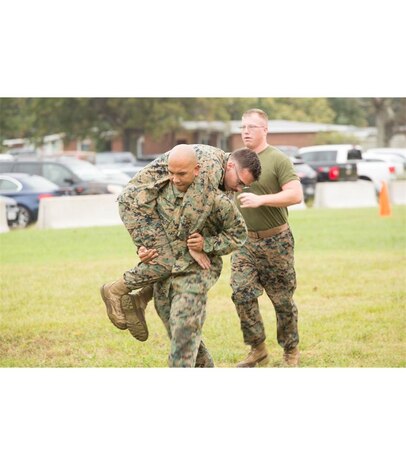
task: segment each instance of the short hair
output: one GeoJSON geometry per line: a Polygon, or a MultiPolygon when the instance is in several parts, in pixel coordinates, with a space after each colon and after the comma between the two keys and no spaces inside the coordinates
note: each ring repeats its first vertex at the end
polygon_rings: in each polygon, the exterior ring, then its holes
{"type": "Polygon", "coordinates": [[[255,152],[250,149],[246,148],[241,148],[243,149],[238,149],[234,151],[230,154],[230,158],[235,161],[240,169],[246,169],[250,172],[256,182],[259,178],[261,173],[261,166],[259,158],[256,152],[255,152]]]}
{"type": "Polygon", "coordinates": [[[255,113],[256,114],[262,118],[267,124],[268,122],[268,116],[266,112],[260,109],[256,108],[252,108],[244,112],[242,116],[244,117],[244,116],[255,113]]]}

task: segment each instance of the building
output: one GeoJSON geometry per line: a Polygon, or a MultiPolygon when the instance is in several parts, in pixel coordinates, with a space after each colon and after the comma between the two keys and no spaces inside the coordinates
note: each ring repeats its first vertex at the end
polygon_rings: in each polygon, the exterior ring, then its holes
{"type": "MultiPolygon", "coordinates": [[[[240,120],[234,121],[183,121],[178,129],[159,138],[154,137],[150,134],[141,134],[137,132],[126,131],[125,135],[118,135],[111,131],[106,139],[106,150],[116,152],[130,151],[139,158],[152,158],[169,150],[174,146],[181,143],[192,144],[196,143],[215,146],[229,152],[242,147],[240,120]]],[[[318,135],[324,133],[335,133],[356,137],[365,150],[366,149],[376,146],[376,128],[358,128],[354,126],[280,120],[270,120],[268,126],[268,141],[269,145],[302,147],[316,144],[318,135]]],[[[64,134],[57,134],[45,136],[43,146],[40,151],[45,154],[59,153],[63,151],[95,151],[95,144],[89,139],[81,141],[71,141],[64,144],[64,134]]],[[[23,139],[9,141],[4,141],[4,145],[8,146],[10,152],[17,142],[21,150],[23,139]]]]}
{"type": "MultiPolygon", "coordinates": [[[[212,145],[221,148],[226,151],[232,151],[242,146],[240,126],[241,121],[185,121],[181,123],[180,129],[157,139],[147,134],[139,136],[134,145],[126,145],[123,137],[117,137],[111,141],[111,151],[131,151],[139,158],[150,157],[167,151],[175,145],[182,143],[191,144],[195,143],[212,145]]],[[[268,143],[272,145],[301,147],[315,145],[317,136],[321,133],[337,133],[357,137],[365,148],[373,147],[376,137],[376,128],[358,128],[354,126],[280,120],[279,120],[270,120],[268,127],[268,143]]]]}

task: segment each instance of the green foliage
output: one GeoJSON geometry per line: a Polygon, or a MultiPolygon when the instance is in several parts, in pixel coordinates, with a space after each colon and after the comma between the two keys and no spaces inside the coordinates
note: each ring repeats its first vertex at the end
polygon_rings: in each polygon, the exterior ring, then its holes
{"type": "Polygon", "coordinates": [[[368,126],[368,114],[367,112],[368,104],[364,101],[369,99],[351,98],[327,98],[328,102],[335,115],[333,122],[334,124],[351,125],[362,127],[368,126]]]}
{"type": "Polygon", "coordinates": [[[6,138],[27,138],[36,143],[40,142],[45,135],[64,132],[66,140],[90,137],[95,140],[97,147],[102,147],[114,133],[129,138],[148,133],[157,138],[174,131],[179,128],[182,120],[217,120],[224,121],[240,119],[243,112],[249,108],[260,108],[267,112],[270,119],[281,119],[311,122],[347,124],[362,126],[377,124],[379,131],[386,131],[386,139],[406,123],[406,99],[398,98],[213,98],[104,98],[0,98],[0,143],[6,138]],[[378,116],[383,123],[378,125],[378,116]]]}
{"type": "MultiPolygon", "coordinates": [[[[100,285],[119,276],[136,263],[135,249],[128,234],[122,226],[65,230],[37,230],[33,227],[0,235],[1,270],[0,367],[165,367],[169,348],[169,339],[151,303],[146,311],[150,337],[145,343],[138,342],[125,331],[117,330],[108,320],[99,292],[100,285]]],[[[313,209],[291,211],[290,221],[296,242],[296,267],[298,282],[295,298],[299,311],[301,367],[405,367],[406,324],[403,311],[405,300],[404,272],[406,263],[406,207],[394,207],[392,217],[380,218],[377,208],[351,209],[313,209]]],[[[231,300],[229,257],[225,257],[223,273],[214,287],[210,290],[203,336],[218,367],[232,367],[246,355],[247,347],[243,344],[238,318],[231,300]]],[[[267,334],[267,345],[271,354],[270,367],[280,367],[281,349],[276,343],[275,314],[267,296],[260,296],[260,303],[267,334]]]]}
{"type": "Polygon", "coordinates": [[[261,99],[261,102],[266,108],[269,101],[268,114],[271,119],[281,119],[308,122],[332,123],[335,115],[333,110],[329,106],[327,99],[323,98],[277,98],[273,99],[261,99]]]}

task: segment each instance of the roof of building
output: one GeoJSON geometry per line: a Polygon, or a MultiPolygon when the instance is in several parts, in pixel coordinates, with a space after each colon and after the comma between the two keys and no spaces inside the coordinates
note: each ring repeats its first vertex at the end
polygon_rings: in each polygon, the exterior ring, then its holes
{"type": "MultiPolygon", "coordinates": [[[[352,132],[365,131],[370,132],[373,128],[359,128],[355,126],[308,122],[281,120],[269,120],[268,125],[268,129],[270,133],[307,133],[330,132],[352,132]]],[[[187,130],[196,130],[212,132],[222,132],[228,134],[240,134],[240,130],[241,120],[233,120],[231,121],[182,121],[182,127],[187,130]]]]}

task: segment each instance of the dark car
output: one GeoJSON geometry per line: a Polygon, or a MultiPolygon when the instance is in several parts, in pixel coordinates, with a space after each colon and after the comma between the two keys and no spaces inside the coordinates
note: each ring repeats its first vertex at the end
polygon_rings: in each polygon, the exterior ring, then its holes
{"type": "Polygon", "coordinates": [[[17,203],[18,207],[18,218],[10,225],[17,227],[25,227],[29,224],[36,221],[38,217],[39,204],[41,199],[49,197],[65,195],[66,191],[61,189],[55,184],[40,176],[23,173],[4,173],[0,175],[0,195],[14,199],[17,203]]]}
{"type": "Polygon", "coordinates": [[[119,181],[110,179],[105,175],[95,166],[92,163],[69,157],[59,157],[39,160],[18,159],[11,161],[0,161],[0,173],[11,172],[21,172],[38,175],[43,177],[54,183],[61,188],[71,189],[76,194],[96,194],[119,193],[127,182],[125,180],[119,181]]]}
{"type": "Polygon", "coordinates": [[[304,196],[304,200],[305,202],[314,197],[317,180],[317,172],[302,160],[294,157],[290,157],[294,167],[296,173],[299,177],[301,182],[304,196]]]}

